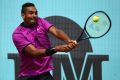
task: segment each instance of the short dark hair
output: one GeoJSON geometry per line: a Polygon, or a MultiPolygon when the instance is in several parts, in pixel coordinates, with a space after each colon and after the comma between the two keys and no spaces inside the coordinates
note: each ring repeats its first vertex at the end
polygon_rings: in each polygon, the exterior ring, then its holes
{"type": "Polygon", "coordinates": [[[27,7],[31,7],[31,6],[35,7],[36,6],[32,3],[28,2],[22,5],[21,13],[25,13],[25,8],[27,7]]]}

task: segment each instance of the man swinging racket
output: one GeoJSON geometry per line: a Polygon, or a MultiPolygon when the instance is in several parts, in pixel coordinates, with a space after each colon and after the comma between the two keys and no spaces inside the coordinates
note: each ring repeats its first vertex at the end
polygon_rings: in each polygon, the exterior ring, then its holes
{"type": "Polygon", "coordinates": [[[23,22],[15,29],[12,36],[13,40],[14,43],[19,53],[21,63],[20,66],[20,72],[19,74],[20,80],[55,80],[52,76],[49,71],[53,70],[52,55],[57,52],[67,52],[76,47],[77,44],[76,44],[74,40],[72,40],[61,30],[57,28],[52,24],[45,20],[39,17],[38,18],[38,13],[36,8],[34,4],[32,3],[26,3],[22,5],[21,13],[22,19],[23,17],[23,22]],[[47,33],[51,33],[53,35],[57,38],[64,41],[66,43],[63,45],[51,46],[47,33]]]}

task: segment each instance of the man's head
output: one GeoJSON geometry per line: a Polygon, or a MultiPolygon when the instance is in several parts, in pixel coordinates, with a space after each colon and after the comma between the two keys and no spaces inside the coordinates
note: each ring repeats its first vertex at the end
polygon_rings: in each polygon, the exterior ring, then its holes
{"type": "Polygon", "coordinates": [[[35,25],[37,20],[38,15],[37,12],[37,11],[34,4],[32,3],[26,3],[22,5],[22,7],[21,14],[25,24],[31,26],[35,25]]]}

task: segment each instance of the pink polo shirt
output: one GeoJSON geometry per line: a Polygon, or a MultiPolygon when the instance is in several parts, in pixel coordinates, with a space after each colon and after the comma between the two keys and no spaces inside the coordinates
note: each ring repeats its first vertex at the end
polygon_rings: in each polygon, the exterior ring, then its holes
{"type": "Polygon", "coordinates": [[[22,24],[17,27],[13,33],[12,37],[13,39],[13,41],[19,53],[20,57],[21,64],[20,65],[20,71],[19,76],[31,76],[38,75],[51,70],[53,69],[52,60],[52,56],[43,57],[37,56],[39,57],[33,57],[27,54],[22,51],[27,45],[31,44],[35,46],[36,48],[40,49],[45,48],[49,48],[51,47],[51,43],[50,42],[47,34],[49,29],[52,25],[53,24],[51,24],[45,20],[41,18],[38,18],[37,23],[39,25],[34,25],[36,26],[29,28],[31,27],[23,27],[23,25],[22,24]]]}

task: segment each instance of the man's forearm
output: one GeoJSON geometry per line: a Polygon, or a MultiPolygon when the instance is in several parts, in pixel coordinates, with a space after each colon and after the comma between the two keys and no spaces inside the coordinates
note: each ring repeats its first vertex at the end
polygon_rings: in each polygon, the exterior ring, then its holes
{"type": "Polygon", "coordinates": [[[58,30],[56,37],[60,39],[61,41],[62,39],[65,43],[69,43],[70,39],[71,40],[62,30],[58,30]]]}
{"type": "Polygon", "coordinates": [[[70,39],[67,35],[68,34],[65,34],[62,30],[55,28],[57,27],[52,26],[49,30],[49,32],[59,39],[67,43],[69,43],[70,39]]]}

